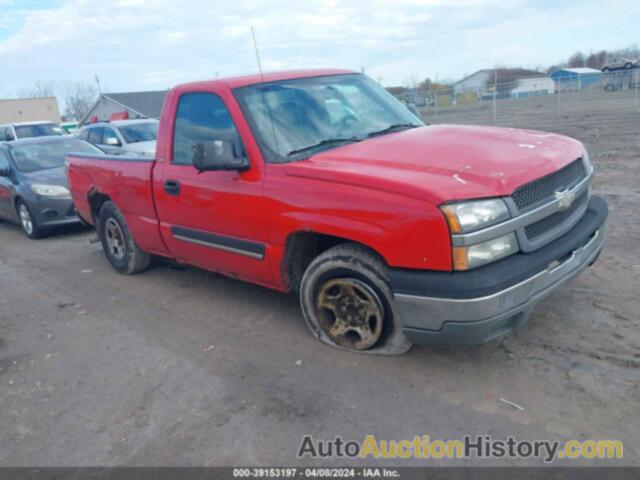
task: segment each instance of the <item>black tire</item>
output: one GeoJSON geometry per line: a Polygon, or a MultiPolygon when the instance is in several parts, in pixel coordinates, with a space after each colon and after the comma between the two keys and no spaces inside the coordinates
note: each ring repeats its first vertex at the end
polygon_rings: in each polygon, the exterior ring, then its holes
{"type": "Polygon", "coordinates": [[[16,203],[16,211],[21,228],[27,237],[34,240],[42,238],[45,232],[41,229],[27,204],[22,200],[18,200],[16,203]]]}
{"type": "Polygon", "coordinates": [[[103,248],[104,252],[114,269],[122,274],[131,275],[141,272],[149,267],[151,260],[150,255],[139,248],[135,242],[129,230],[122,212],[118,209],[114,203],[107,201],[100,209],[98,221],[98,232],[103,248]]]}
{"type": "Polygon", "coordinates": [[[633,65],[630,63],[625,63],[624,68],[627,69],[631,69],[633,65]]]}
{"type": "Polygon", "coordinates": [[[605,73],[610,71],[610,68],[608,67],[604,67],[602,70],[602,72],[606,72],[605,73]]]}
{"type": "Polygon", "coordinates": [[[412,345],[403,333],[401,323],[395,314],[394,299],[388,283],[388,267],[377,255],[364,247],[350,242],[336,246],[324,252],[314,259],[303,274],[300,290],[300,304],[306,323],[313,335],[321,341],[337,348],[366,353],[389,354],[402,354],[409,350],[412,345]],[[330,308],[324,307],[326,301],[332,304],[330,308]],[[341,332],[334,335],[330,332],[341,332]]]}

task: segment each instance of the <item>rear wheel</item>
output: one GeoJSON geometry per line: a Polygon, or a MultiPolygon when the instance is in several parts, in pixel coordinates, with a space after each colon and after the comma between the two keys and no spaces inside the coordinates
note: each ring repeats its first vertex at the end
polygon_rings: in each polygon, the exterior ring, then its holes
{"type": "Polygon", "coordinates": [[[303,277],[300,290],[301,307],[307,324],[312,333],[323,342],[339,348],[367,353],[400,354],[405,352],[412,346],[402,332],[402,326],[394,314],[394,301],[387,279],[387,266],[374,254],[365,248],[355,244],[346,243],[334,247],[324,252],[311,262],[303,277]]]}
{"type": "Polygon", "coordinates": [[[151,259],[149,254],[143,251],[137,246],[129,230],[123,215],[117,207],[111,202],[106,202],[100,210],[98,222],[98,231],[105,254],[112,265],[119,273],[131,275],[142,271],[148,268],[151,259]]]}
{"type": "Polygon", "coordinates": [[[29,238],[34,239],[38,239],[42,237],[43,233],[37,222],[25,202],[21,200],[18,200],[16,207],[21,226],[24,232],[29,238]]]}

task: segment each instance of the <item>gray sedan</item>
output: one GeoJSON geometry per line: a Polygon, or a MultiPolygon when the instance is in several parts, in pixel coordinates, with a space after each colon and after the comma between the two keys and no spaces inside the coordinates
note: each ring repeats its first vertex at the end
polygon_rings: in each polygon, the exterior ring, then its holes
{"type": "Polygon", "coordinates": [[[56,137],[46,137],[18,140],[12,143],[0,144],[0,219],[19,224],[29,238],[35,239],[41,237],[51,228],[80,222],[73,205],[68,187],[66,173],[64,168],[66,154],[73,152],[102,155],[99,149],[80,139],[68,135],[56,137]]]}

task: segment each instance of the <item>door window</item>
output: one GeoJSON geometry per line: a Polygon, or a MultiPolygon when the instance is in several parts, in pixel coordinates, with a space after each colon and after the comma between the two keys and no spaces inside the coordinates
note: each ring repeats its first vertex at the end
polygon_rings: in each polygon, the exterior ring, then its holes
{"type": "Polygon", "coordinates": [[[192,165],[194,148],[197,144],[219,140],[228,140],[232,142],[238,156],[243,155],[243,149],[238,132],[224,103],[217,95],[208,93],[191,93],[180,96],[176,117],[174,137],[173,156],[172,163],[182,165],[192,165]]]}
{"type": "Polygon", "coordinates": [[[103,142],[102,138],[103,136],[104,128],[102,127],[97,127],[92,129],[91,128],[89,135],[89,142],[93,144],[102,144],[103,142]]]}
{"type": "Polygon", "coordinates": [[[79,138],[83,140],[88,141],[89,137],[90,129],[84,129],[80,132],[79,137],[79,138]]]}
{"type": "Polygon", "coordinates": [[[3,127],[5,128],[0,128],[0,141],[12,141],[15,139],[11,129],[10,127],[3,127]]]}
{"type": "Polygon", "coordinates": [[[10,165],[7,157],[5,152],[1,150],[0,151],[0,170],[2,170],[6,171],[10,169],[10,165]]]}

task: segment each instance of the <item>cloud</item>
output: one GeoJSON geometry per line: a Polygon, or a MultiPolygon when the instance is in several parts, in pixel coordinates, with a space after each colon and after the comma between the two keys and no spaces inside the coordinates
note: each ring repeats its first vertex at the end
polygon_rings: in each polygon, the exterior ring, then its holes
{"type": "Polygon", "coordinates": [[[353,0],[349,1],[327,0],[293,1],[240,0],[225,3],[206,0],[192,0],[186,5],[170,0],[61,0],[56,3],[28,3],[0,0],[5,7],[0,25],[0,54],[3,64],[0,74],[1,93],[9,94],[37,80],[71,79],[89,81],[98,74],[104,87],[112,90],[161,89],[186,81],[256,72],[257,68],[249,26],[255,27],[263,65],[268,70],[289,68],[336,67],[358,70],[363,66],[371,76],[382,77],[385,84],[404,84],[409,78],[457,77],[494,64],[529,65],[552,63],[579,49],[616,48],[632,43],[635,31],[631,11],[639,9],[632,0],[621,0],[615,10],[597,2],[473,0],[353,0]],[[602,39],[619,41],[617,45],[601,44],[602,39]]]}

